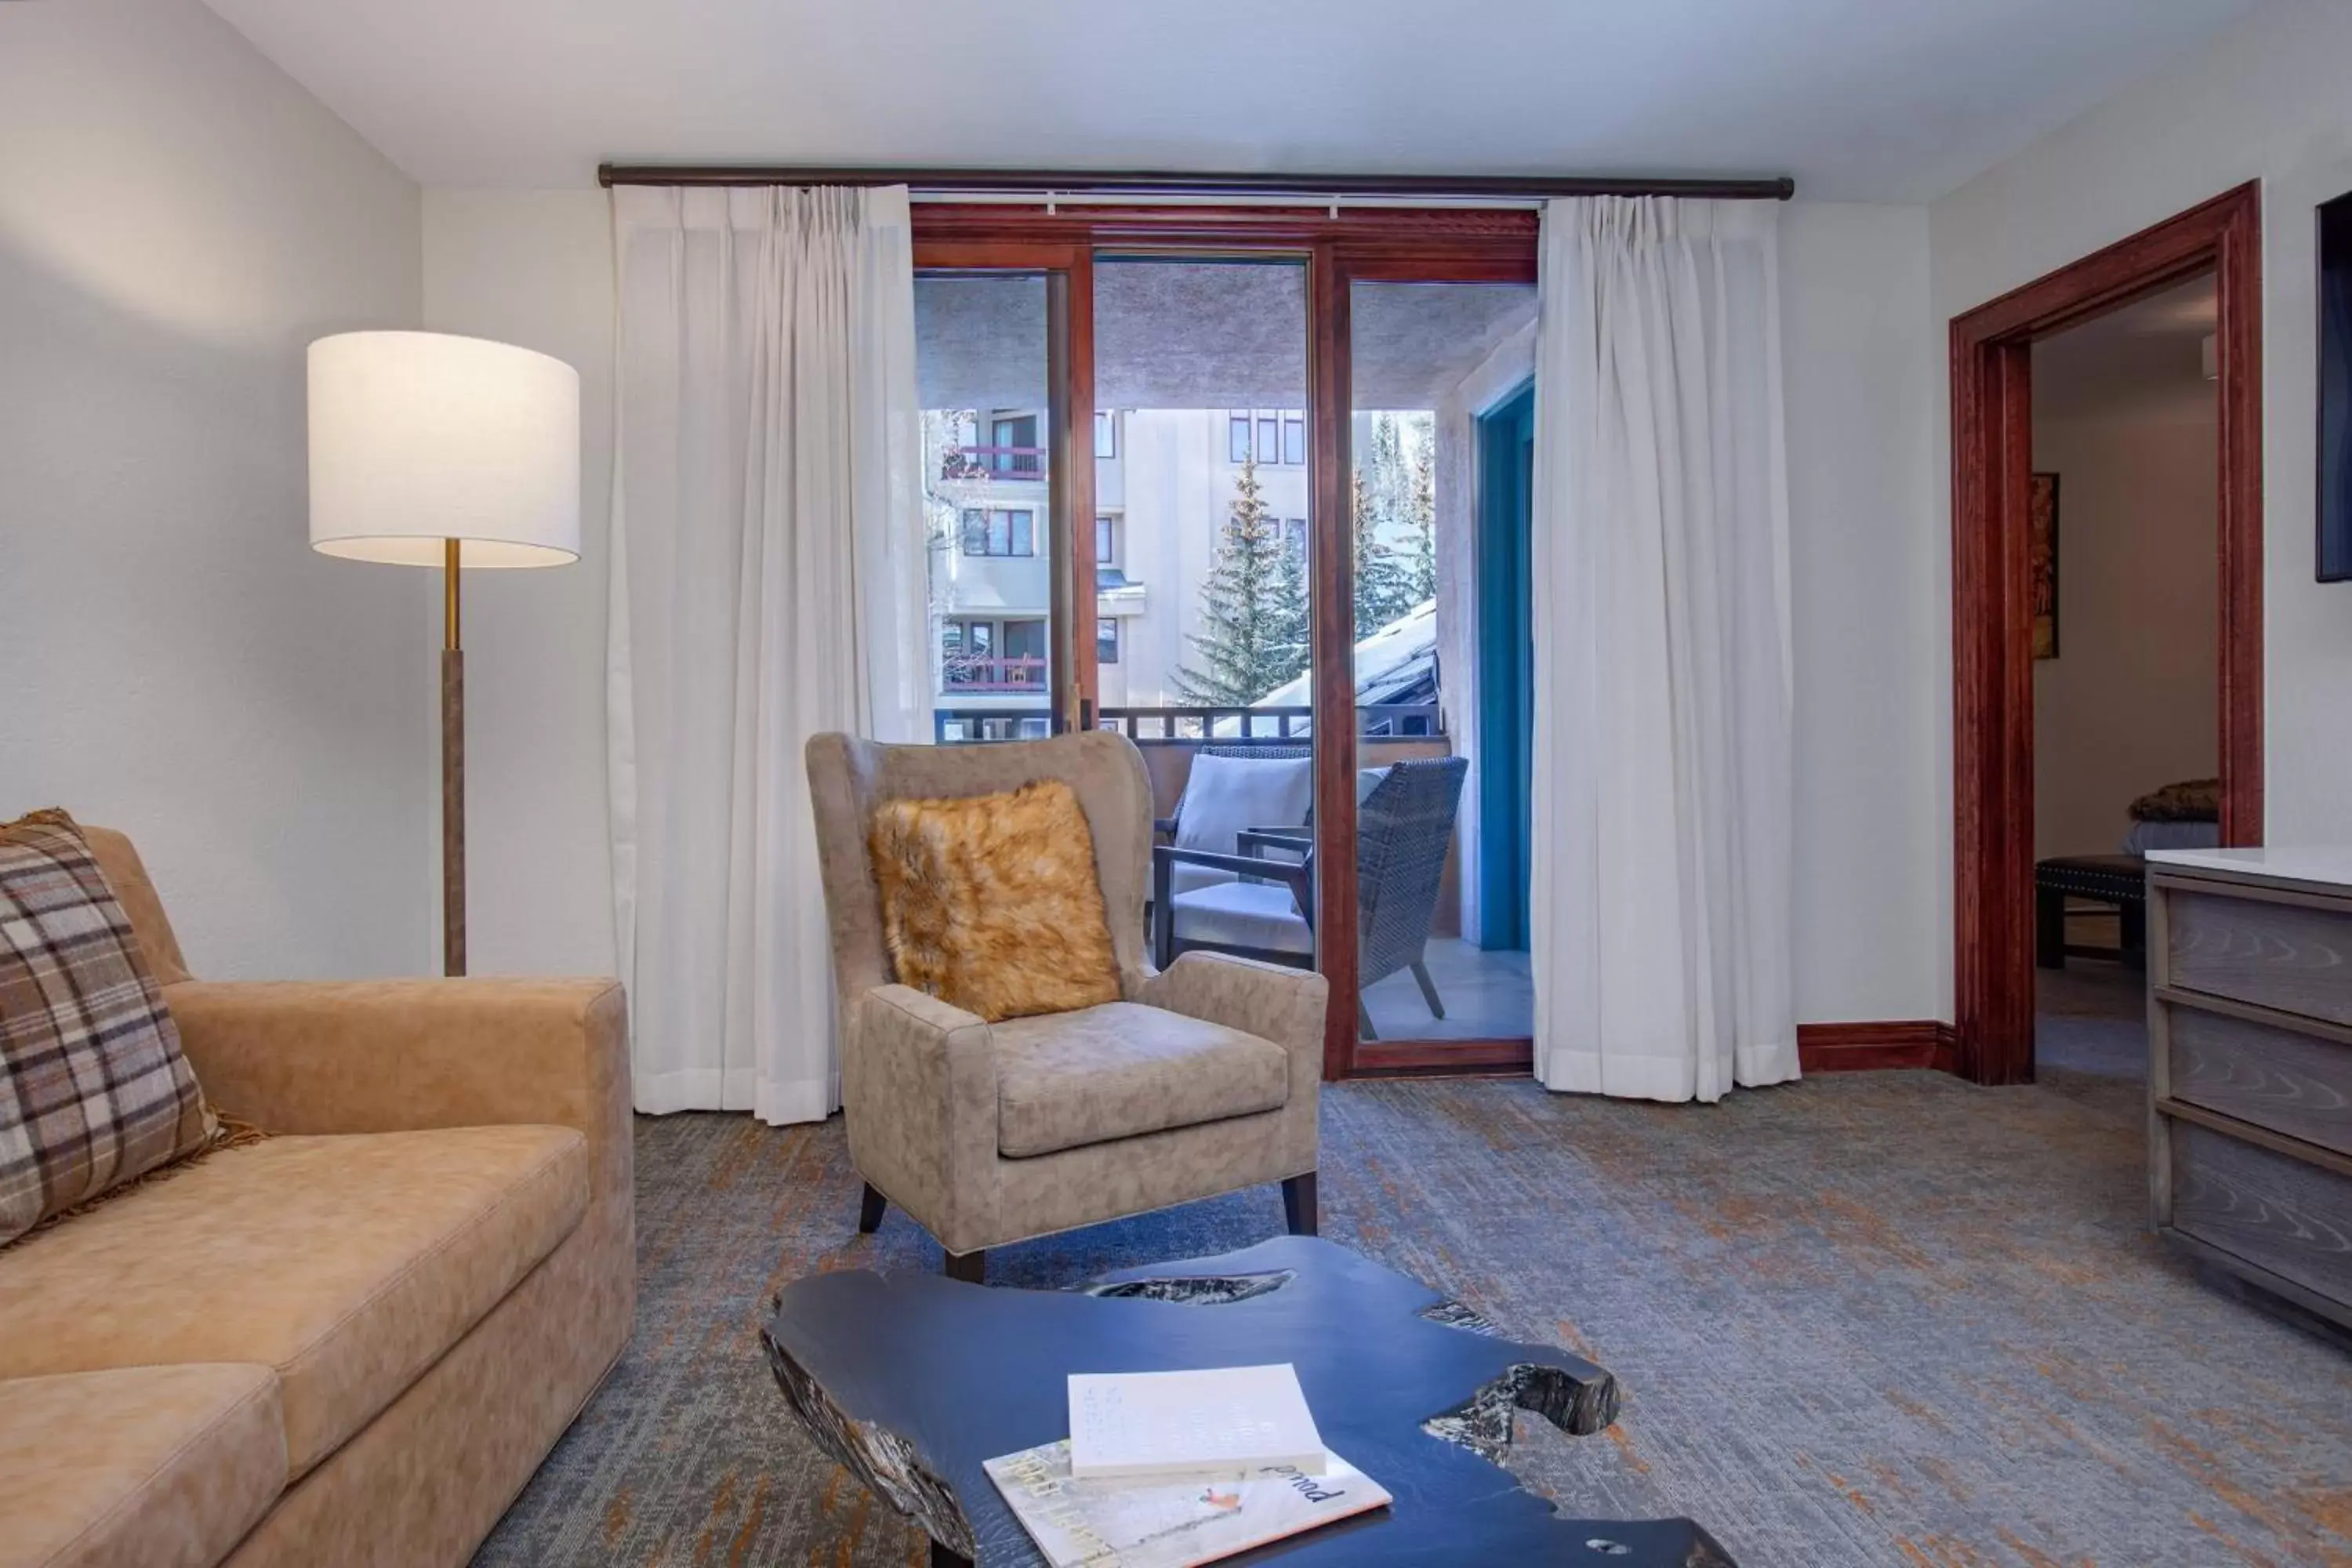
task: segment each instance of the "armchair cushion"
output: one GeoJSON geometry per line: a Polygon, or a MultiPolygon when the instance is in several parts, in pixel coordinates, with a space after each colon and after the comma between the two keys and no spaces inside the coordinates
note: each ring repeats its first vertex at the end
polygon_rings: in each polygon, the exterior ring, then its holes
{"type": "Polygon", "coordinates": [[[1121,990],[1087,816],[1069,784],[1046,778],[1007,793],[955,798],[887,800],[876,807],[868,827],[868,845],[878,889],[886,944],[899,981],[990,1021],[1072,1010],[1111,1001],[1121,990]]]}
{"type": "Polygon", "coordinates": [[[1122,1001],[1065,1014],[1006,1021],[993,1026],[998,1083],[998,1150],[1006,1158],[1021,1158],[1279,1109],[1287,1100],[1288,1056],[1281,1045],[1207,1020],[1122,1001]]]}
{"type": "Polygon", "coordinates": [[[1289,887],[1278,883],[1229,882],[1176,895],[1172,901],[1175,935],[1180,941],[1309,954],[1314,951],[1314,938],[1289,887]]]}

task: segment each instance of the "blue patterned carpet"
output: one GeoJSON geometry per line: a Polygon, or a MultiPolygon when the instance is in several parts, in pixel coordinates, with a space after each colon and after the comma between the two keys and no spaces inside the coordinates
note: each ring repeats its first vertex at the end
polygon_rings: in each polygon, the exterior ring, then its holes
{"type": "MultiPolygon", "coordinates": [[[[1528,1082],[1362,1082],[1326,1091],[1323,1231],[1475,1306],[1514,1338],[1555,1341],[1611,1367],[1626,1386],[1625,1415],[1607,1436],[1570,1440],[1524,1418],[1512,1468],[1580,1512],[1697,1517],[1748,1567],[2352,1563],[2352,1358],[2209,1288],[2143,1230],[2142,1089],[2121,1079],[2051,1069],[2036,1088],[1983,1091],[1930,1073],[1848,1074],[1738,1096],[1717,1107],[1664,1107],[1552,1097],[1528,1082]]],[[[938,1248],[895,1210],[876,1237],[855,1235],[857,1190],[838,1122],[776,1131],[737,1117],[686,1115],[639,1122],[639,1332],[623,1363],[478,1556],[477,1564],[922,1564],[923,1542],[799,1436],[755,1341],[762,1303],[780,1284],[810,1269],[938,1268],[938,1248]]],[[[1280,1228],[1279,1195],[1267,1188],[992,1254],[992,1283],[1060,1287],[1109,1267],[1232,1249],[1280,1228]]]]}

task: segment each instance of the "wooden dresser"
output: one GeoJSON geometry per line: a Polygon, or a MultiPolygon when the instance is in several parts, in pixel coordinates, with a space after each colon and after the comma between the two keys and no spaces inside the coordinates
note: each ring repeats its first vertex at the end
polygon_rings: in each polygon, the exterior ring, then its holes
{"type": "Polygon", "coordinates": [[[2266,848],[2155,852],[2147,856],[2151,1212],[2158,1229],[2197,1258],[2346,1326],[2352,1326],[2352,850],[2266,848]]]}

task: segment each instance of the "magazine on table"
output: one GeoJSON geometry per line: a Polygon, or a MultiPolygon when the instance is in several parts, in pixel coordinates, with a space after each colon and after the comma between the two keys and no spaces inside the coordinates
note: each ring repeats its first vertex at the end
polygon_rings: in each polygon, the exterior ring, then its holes
{"type": "Polygon", "coordinates": [[[1335,1454],[1323,1452],[1320,1475],[1289,1464],[1270,1464],[1214,1475],[1079,1479],[1070,1473],[1071,1442],[1063,1440],[985,1461],[984,1468],[1052,1568],[1192,1568],[1388,1505],[1391,1495],[1335,1454]]]}

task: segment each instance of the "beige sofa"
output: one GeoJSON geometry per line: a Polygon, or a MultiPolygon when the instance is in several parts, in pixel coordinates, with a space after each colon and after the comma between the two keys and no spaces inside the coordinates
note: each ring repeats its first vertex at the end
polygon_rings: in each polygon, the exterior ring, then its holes
{"type": "Polygon", "coordinates": [[[464,1563],[620,1354],[634,1315],[631,1125],[623,994],[614,982],[473,980],[212,984],[189,976],[161,905],[127,839],[94,829],[90,838],[160,982],[201,1085],[215,1108],[272,1134],[257,1144],[225,1150],[0,1250],[0,1568],[423,1565],[464,1563]]]}

